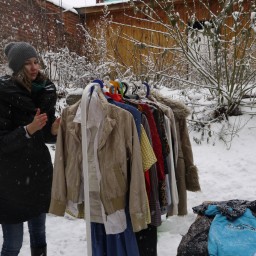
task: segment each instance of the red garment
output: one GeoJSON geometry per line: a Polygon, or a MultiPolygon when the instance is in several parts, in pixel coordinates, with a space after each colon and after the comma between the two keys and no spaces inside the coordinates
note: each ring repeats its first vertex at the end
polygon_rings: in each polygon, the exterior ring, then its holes
{"type": "Polygon", "coordinates": [[[148,200],[150,200],[151,188],[150,179],[149,170],[146,170],[144,173],[146,187],[147,197],[148,195],[148,200]]]}
{"type": "Polygon", "coordinates": [[[149,106],[147,104],[143,103],[139,103],[139,110],[143,111],[145,114],[147,118],[149,125],[152,138],[153,149],[157,159],[157,163],[156,164],[157,168],[158,180],[160,181],[165,180],[164,164],[164,160],[163,158],[161,141],[159,136],[154,118],[149,106]]]}
{"type": "Polygon", "coordinates": [[[114,94],[107,92],[105,92],[105,96],[106,95],[110,97],[114,100],[118,102],[123,102],[122,96],[123,95],[119,94],[114,93],[114,94]]]}

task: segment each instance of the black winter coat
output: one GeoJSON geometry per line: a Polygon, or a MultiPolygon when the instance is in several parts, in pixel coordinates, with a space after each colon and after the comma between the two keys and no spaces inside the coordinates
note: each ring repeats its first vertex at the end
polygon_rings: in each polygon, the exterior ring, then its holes
{"type": "Polygon", "coordinates": [[[50,153],[45,143],[50,142],[54,142],[56,136],[52,136],[50,132],[51,126],[55,119],[56,89],[53,83],[45,80],[45,84],[40,89],[30,93],[21,85],[17,82],[15,82],[8,76],[0,77],[0,223],[17,223],[29,220],[30,218],[38,216],[39,214],[48,212],[50,202],[52,178],[52,163],[50,153]],[[45,127],[33,134],[31,138],[26,137],[24,126],[32,122],[36,112],[36,108],[40,108],[42,113],[47,113],[48,117],[48,121],[45,127]]]}

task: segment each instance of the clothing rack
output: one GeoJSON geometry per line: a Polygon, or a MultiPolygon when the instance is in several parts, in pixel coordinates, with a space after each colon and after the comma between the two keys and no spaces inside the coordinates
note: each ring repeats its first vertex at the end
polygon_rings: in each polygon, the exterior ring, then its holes
{"type": "MultiPolygon", "coordinates": [[[[79,123],[81,124],[81,136],[79,140],[76,139],[80,145],[79,149],[80,151],[82,146],[82,159],[80,158],[79,164],[76,169],[83,174],[84,180],[83,186],[80,188],[83,188],[83,192],[79,191],[84,194],[83,198],[79,198],[79,203],[82,199],[84,202],[84,215],[86,223],[87,255],[92,256],[93,252],[98,249],[102,250],[100,244],[98,248],[92,247],[95,236],[99,230],[95,227],[100,224],[104,228],[105,235],[116,234],[120,235],[125,234],[124,230],[128,230],[128,228],[123,226],[127,224],[130,220],[121,219],[122,227],[121,226],[122,231],[121,232],[117,223],[115,227],[118,227],[118,231],[114,230],[112,234],[112,229],[109,229],[109,222],[114,223],[111,219],[114,213],[115,214],[121,211],[118,209],[123,209],[123,214],[125,208],[125,215],[131,218],[133,226],[130,225],[131,229],[134,228],[133,233],[137,238],[138,246],[141,246],[140,251],[143,255],[144,250],[148,245],[148,241],[144,240],[144,242],[139,239],[138,236],[145,236],[151,237],[154,241],[150,242],[153,246],[157,244],[156,234],[157,228],[161,223],[161,218],[157,218],[162,215],[160,213],[165,214],[167,211],[166,205],[170,205],[170,200],[166,198],[161,198],[163,207],[160,211],[160,206],[159,202],[155,205],[155,199],[159,197],[158,192],[154,192],[154,197],[147,196],[147,192],[151,190],[151,184],[148,183],[150,178],[157,183],[151,182],[154,187],[154,191],[158,191],[156,183],[162,190],[166,187],[162,186],[165,182],[171,184],[171,180],[175,181],[175,175],[173,171],[172,175],[172,177],[164,171],[166,163],[162,161],[167,158],[167,153],[171,154],[166,151],[162,153],[162,147],[167,149],[169,146],[167,140],[170,140],[170,145],[175,144],[174,152],[171,155],[175,156],[171,163],[169,163],[167,168],[171,168],[173,170],[177,167],[177,169],[184,168],[181,173],[185,173],[182,179],[185,179],[185,174],[188,170],[192,171],[196,174],[196,168],[193,163],[192,151],[189,149],[190,145],[187,132],[185,122],[186,122],[185,117],[186,118],[185,114],[181,117],[177,116],[177,118],[173,117],[176,115],[180,115],[180,113],[186,113],[185,106],[178,106],[180,105],[171,101],[173,100],[167,101],[170,99],[158,95],[150,91],[150,86],[145,82],[138,84],[137,89],[143,89],[140,93],[145,92],[146,95],[137,102],[131,99],[133,95],[126,95],[114,94],[122,90],[123,85],[126,90],[129,85],[124,82],[115,81],[111,81],[108,88],[111,89],[111,85],[115,90],[108,93],[104,87],[106,85],[100,80],[94,80],[93,82],[87,85],[83,91],[81,102],[70,106],[70,110],[64,111],[65,113],[64,117],[66,117],[69,113],[71,117],[76,113],[75,119],[72,118],[73,122],[69,121],[69,128],[72,123],[73,127],[78,131],[79,123]],[[133,155],[131,153],[130,157],[135,157],[135,155],[141,157],[137,150],[134,150],[135,148],[141,150],[140,137],[141,132],[143,129],[144,139],[147,137],[146,130],[147,129],[148,134],[152,134],[155,136],[151,139],[151,146],[149,142],[148,148],[154,152],[153,154],[155,159],[153,163],[153,155],[150,156],[150,166],[146,167],[142,166],[140,168],[141,162],[136,165],[131,165],[131,171],[128,175],[134,175],[132,181],[139,180],[140,182],[132,185],[129,183],[130,188],[129,197],[131,200],[129,203],[136,201],[139,203],[138,208],[134,203],[130,204],[123,203],[122,208],[116,208],[114,212],[112,209],[114,208],[109,208],[108,202],[110,202],[108,199],[106,191],[112,191],[111,188],[114,187],[112,182],[112,178],[110,183],[109,177],[117,177],[113,176],[105,175],[107,170],[115,170],[114,165],[108,169],[104,168],[100,170],[106,171],[102,173],[98,171],[94,172],[95,166],[99,171],[99,164],[96,164],[97,160],[94,165],[89,159],[90,159],[98,154],[97,147],[98,144],[97,137],[89,137],[95,132],[92,136],[96,136],[96,132],[97,133],[103,132],[100,130],[95,130],[94,128],[98,129],[102,128],[102,130],[107,131],[111,131],[112,137],[110,137],[108,133],[104,138],[107,138],[109,142],[107,149],[113,145],[120,145],[121,139],[120,141],[121,136],[115,136],[116,134],[120,135],[120,132],[123,131],[122,138],[133,138],[129,140],[124,140],[121,149],[125,149],[124,146],[127,148],[123,152],[137,152],[133,155]],[[97,216],[100,216],[98,206],[96,207],[97,215],[91,212],[90,205],[94,205],[95,200],[94,195],[90,198],[90,193],[99,192],[97,186],[90,184],[89,176],[92,182],[92,180],[96,181],[96,178],[99,182],[103,176],[105,179],[105,183],[101,183],[101,185],[108,184],[112,185],[107,187],[110,189],[101,190],[104,196],[102,197],[101,206],[101,213],[103,218],[99,221],[97,216]],[[166,148],[165,144],[160,141],[160,135],[155,134],[163,134],[160,129],[164,129],[163,125],[167,125],[169,127],[169,131],[168,136],[173,135],[176,139],[172,140],[170,137],[162,136],[162,140],[167,143],[166,148]],[[151,200],[152,206],[152,213],[154,213],[154,219],[148,218],[151,209],[144,207],[144,203],[149,208],[149,197],[154,199],[151,200]],[[184,152],[184,157],[179,157],[179,162],[180,163],[175,163],[178,159],[178,144],[179,146],[179,152],[185,150],[188,152],[184,152]],[[176,134],[174,130],[176,123],[178,126],[176,127],[182,127],[181,133],[176,134]],[[164,121],[164,114],[166,118],[171,120],[171,125],[164,121]],[[94,113],[100,113],[101,109],[109,112],[104,112],[97,117],[94,113]],[[153,108],[155,112],[159,111],[159,113],[154,117],[151,111],[153,108]],[[155,165],[153,172],[148,172],[152,165],[155,165]],[[157,120],[159,125],[162,125],[157,128],[155,123],[154,118],[157,120]],[[112,127],[117,127],[113,128],[119,133],[112,133],[112,127]],[[139,200],[135,200],[135,196],[140,195],[139,200]],[[178,108],[175,113],[171,110],[173,106],[173,109],[178,108]],[[186,143],[183,150],[181,143],[186,143]],[[76,108],[80,105],[80,113],[76,108]],[[149,173],[153,174],[154,172],[154,177],[152,176],[149,177],[149,173]],[[139,215],[135,215],[139,213],[138,209],[142,210],[139,215]],[[137,170],[141,170],[141,172],[135,172],[135,168],[137,170]],[[145,189],[145,185],[148,185],[148,190],[145,189]],[[142,122],[142,116],[144,116],[144,122],[142,122]],[[100,104],[98,109],[98,103],[98,99],[100,104]],[[103,120],[102,117],[107,117],[107,118],[103,120]],[[78,114],[79,118],[77,120],[76,118],[78,114]],[[143,184],[143,189],[141,186],[142,182],[143,184]],[[129,212],[126,212],[126,207],[129,212]],[[95,108],[99,110],[100,111],[96,111],[95,108]],[[131,130],[129,128],[131,123],[131,130]],[[94,142],[94,149],[92,146],[94,142]],[[136,117],[132,120],[132,117],[136,117]],[[89,151],[93,149],[93,152],[89,151]],[[156,217],[156,211],[158,215],[156,217]],[[70,112],[72,108],[72,113],[70,112]],[[111,126],[106,126],[108,124],[111,126]],[[88,150],[88,145],[90,146],[88,150]],[[143,127],[144,124],[145,130],[143,127]],[[96,173],[96,176],[93,175],[96,173]],[[74,126],[74,122],[76,123],[74,126]],[[159,128],[159,132],[157,131],[159,128]],[[144,181],[146,183],[140,181],[144,181]],[[146,231],[146,233],[142,232],[146,231]],[[124,113],[129,112],[131,113],[124,113]]],[[[124,154],[124,159],[120,158],[113,160],[113,163],[118,166],[122,163],[128,158],[124,154]]],[[[186,204],[184,201],[184,208],[180,208],[179,211],[181,211],[181,215],[186,214],[186,204]]],[[[175,201],[173,201],[172,205],[178,205],[178,201],[180,201],[176,198],[177,192],[171,194],[174,195],[175,193],[175,201]]],[[[189,188],[184,187],[187,185],[183,181],[178,183],[183,186],[182,188],[184,191],[189,188]]],[[[101,155],[105,162],[104,156],[109,159],[104,150],[100,152],[105,152],[101,155]]],[[[178,213],[178,209],[176,206],[177,210],[172,209],[173,216],[178,213]]],[[[112,255],[124,255],[118,251],[112,255]]],[[[116,152],[114,146],[111,152],[116,152]]],[[[198,186],[193,190],[198,192],[198,186]]],[[[112,244],[110,244],[109,248],[113,249],[112,244]]],[[[125,200],[121,201],[118,201],[118,203],[125,202],[125,200]]],[[[107,254],[111,255],[111,251],[108,251],[107,254]]],[[[67,127],[62,131],[68,131],[67,127]]],[[[112,220],[116,220],[116,214],[112,220]]],[[[127,174],[125,171],[121,176],[127,174]]],[[[144,152],[144,156],[149,154],[144,152]]],[[[162,196],[167,193],[162,192],[162,196]]],[[[113,238],[108,237],[108,241],[113,238]]],[[[104,143],[107,141],[103,138],[104,143]]],[[[70,132],[66,134],[70,136],[70,132]]],[[[118,182],[115,184],[123,184],[118,182]]],[[[169,192],[170,188],[166,188],[169,192]]],[[[102,141],[103,136],[102,136],[100,141],[102,141]]],[[[183,195],[182,199],[186,198],[183,195]]],[[[74,152],[70,152],[71,155],[74,152]]],[[[126,245],[126,248],[130,247],[126,245]]],[[[55,158],[58,159],[63,159],[61,158],[55,158]]],[[[117,175],[113,173],[112,175],[117,175]]],[[[118,176],[119,179],[122,178],[118,176]]],[[[114,153],[118,154],[119,157],[119,153],[114,153]]],[[[76,198],[73,200],[77,200],[76,198]]]]}

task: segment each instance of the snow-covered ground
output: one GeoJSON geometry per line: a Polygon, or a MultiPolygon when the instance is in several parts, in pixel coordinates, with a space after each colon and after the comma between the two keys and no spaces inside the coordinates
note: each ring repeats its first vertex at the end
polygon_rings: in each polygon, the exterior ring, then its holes
{"type": "MultiPolygon", "coordinates": [[[[205,142],[199,144],[194,141],[193,137],[199,135],[193,131],[190,134],[195,163],[198,167],[200,180],[202,191],[196,193],[188,192],[188,208],[189,214],[184,217],[179,217],[175,216],[167,219],[163,216],[163,221],[161,226],[158,230],[158,256],[172,256],[176,255],[177,249],[182,237],[187,231],[189,227],[196,217],[192,211],[192,207],[200,204],[204,201],[208,201],[212,200],[217,201],[236,199],[255,200],[256,168],[256,115],[246,125],[232,141],[231,148],[227,149],[226,145],[222,141],[216,140],[214,146],[212,142],[208,144],[205,142]]],[[[85,220],[72,219],[67,217],[58,217],[48,214],[47,224],[48,256],[87,256],[86,228],[85,220]]],[[[29,248],[29,241],[27,228],[25,224],[24,237],[24,243],[21,251],[20,256],[26,256],[30,255],[29,248]]],[[[247,122],[250,116],[244,115],[239,117],[232,117],[230,121],[240,120],[243,123],[247,122]]],[[[0,246],[2,242],[2,237],[0,234],[0,246]]],[[[52,155],[55,152],[51,151],[52,155]]]]}

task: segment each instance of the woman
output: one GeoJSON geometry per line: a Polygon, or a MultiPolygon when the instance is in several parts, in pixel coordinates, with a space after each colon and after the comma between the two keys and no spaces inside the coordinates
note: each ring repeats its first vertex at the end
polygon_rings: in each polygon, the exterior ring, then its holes
{"type": "Polygon", "coordinates": [[[45,77],[39,70],[39,64],[37,52],[31,45],[25,42],[13,42],[6,45],[5,49],[5,53],[8,59],[9,65],[13,72],[13,76],[5,76],[0,78],[0,223],[2,224],[3,236],[3,243],[1,256],[10,256],[18,255],[22,245],[23,237],[23,222],[28,221],[30,237],[31,255],[33,256],[46,255],[46,243],[45,226],[46,214],[49,208],[52,178],[52,163],[50,153],[45,143],[55,142],[60,119],[55,119],[56,89],[54,84],[45,77]]]}

